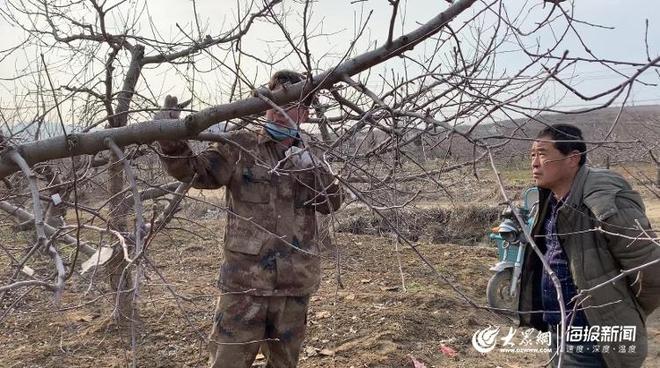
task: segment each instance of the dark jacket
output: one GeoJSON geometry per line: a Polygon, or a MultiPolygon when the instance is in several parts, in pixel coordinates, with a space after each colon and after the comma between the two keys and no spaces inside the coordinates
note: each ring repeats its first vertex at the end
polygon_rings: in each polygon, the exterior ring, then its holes
{"type": "MultiPolygon", "coordinates": [[[[590,168],[584,165],[577,173],[567,200],[558,211],[557,230],[562,247],[568,259],[570,270],[578,291],[592,288],[628,270],[660,258],[660,246],[647,238],[655,237],[645,213],[642,199],[621,176],[608,170],[590,168]]],[[[646,317],[660,305],[660,263],[656,263],[584,294],[580,300],[590,326],[636,326],[635,352],[618,353],[613,351],[602,355],[609,368],[640,367],[647,354],[647,334],[645,324],[646,317]]],[[[541,285],[542,263],[531,247],[527,247],[521,278],[521,287],[519,311],[542,311],[541,285]]],[[[543,237],[543,223],[548,212],[548,205],[551,191],[539,187],[539,201],[540,207],[532,234],[541,252],[545,252],[543,237]]],[[[542,320],[543,313],[520,313],[521,326],[529,326],[544,331],[549,328],[542,320]]]]}

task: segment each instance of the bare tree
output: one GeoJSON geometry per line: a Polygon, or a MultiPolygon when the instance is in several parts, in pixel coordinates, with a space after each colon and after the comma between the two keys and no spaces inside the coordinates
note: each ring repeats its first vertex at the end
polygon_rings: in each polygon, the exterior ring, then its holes
{"type": "MultiPolygon", "coordinates": [[[[633,86],[653,83],[640,78],[659,71],[660,56],[643,60],[607,60],[589,50],[575,24],[603,28],[580,21],[564,1],[531,1],[520,8],[508,7],[505,0],[456,0],[440,13],[404,32],[400,1],[389,1],[391,13],[386,35],[376,38],[377,46],[363,46],[371,15],[365,15],[339,57],[314,54],[313,39],[332,37],[313,22],[313,1],[241,1],[234,19],[222,32],[213,33],[202,23],[196,9],[189,24],[177,24],[172,36],[163,36],[149,20],[146,1],[7,1],[0,11],[5,20],[23,31],[26,40],[0,53],[0,59],[22,52],[35,56],[7,82],[28,86],[14,96],[14,109],[0,116],[4,127],[0,171],[7,190],[3,192],[0,207],[24,228],[36,229],[34,242],[23,246],[24,257],[10,259],[10,277],[0,288],[4,299],[20,288],[43,286],[61,295],[67,280],[91,269],[104,269],[116,303],[115,320],[123,332],[130,331],[132,346],[136,350],[139,320],[137,305],[146,266],[158,273],[147,254],[155,235],[167,227],[187,191],[187,185],[167,182],[156,166],[159,153],[152,143],[158,140],[185,139],[205,142],[224,141],[224,134],[206,130],[223,122],[226,129],[261,129],[263,111],[316,94],[309,143],[333,168],[336,177],[360,204],[384,219],[399,244],[414,245],[400,230],[398,210],[432,194],[452,195],[447,188],[464,179],[448,180],[450,171],[479,176],[479,168],[523,156],[537,129],[551,123],[548,112],[564,117],[601,111],[617,103],[619,112],[609,120],[599,139],[589,142],[591,152],[601,152],[611,147],[630,153],[629,162],[658,147],[658,120],[645,124],[651,133],[624,137],[619,123],[633,86]],[[188,90],[192,102],[183,119],[151,119],[165,93],[156,85],[160,74],[175,75],[188,90]],[[293,63],[306,71],[308,79],[274,94],[262,87],[249,68],[256,63],[269,72],[293,63]],[[616,83],[591,94],[573,85],[575,67],[590,63],[619,77],[616,83]],[[246,45],[257,27],[266,27],[280,36],[279,51],[256,56],[246,45]],[[545,100],[547,88],[559,88],[562,96],[569,95],[594,104],[579,111],[557,108],[559,100],[545,100]],[[41,251],[50,256],[55,276],[36,276],[25,269],[41,251]],[[501,69],[497,61],[512,44],[520,61],[514,71],[501,69]],[[574,56],[563,48],[570,38],[583,45],[587,56],[574,56]],[[167,204],[150,215],[144,204],[167,197],[167,204]],[[550,42],[538,42],[536,36],[551,29],[554,33],[550,42]],[[219,87],[211,79],[218,70],[224,79],[219,87]],[[73,250],[63,257],[59,244],[67,244],[73,250]],[[377,68],[394,66],[377,76],[377,68]],[[222,98],[212,97],[221,88],[222,98]]],[[[418,253],[424,263],[470,305],[483,309],[418,253]]]]}

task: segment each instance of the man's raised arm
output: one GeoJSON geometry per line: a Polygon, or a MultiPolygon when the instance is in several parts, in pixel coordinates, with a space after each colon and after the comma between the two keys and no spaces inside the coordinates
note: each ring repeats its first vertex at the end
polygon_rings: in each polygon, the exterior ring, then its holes
{"type": "MultiPolygon", "coordinates": [[[[189,182],[196,178],[192,184],[194,188],[203,189],[216,189],[228,184],[232,175],[235,162],[230,156],[221,153],[216,144],[198,154],[194,154],[187,141],[177,140],[157,141],[162,153],[161,160],[167,172],[176,179],[185,182],[189,182]]],[[[162,110],[155,114],[154,119],[178,119],[182,108],[177,105],[177,98],[167,95],[162,110]]]]}

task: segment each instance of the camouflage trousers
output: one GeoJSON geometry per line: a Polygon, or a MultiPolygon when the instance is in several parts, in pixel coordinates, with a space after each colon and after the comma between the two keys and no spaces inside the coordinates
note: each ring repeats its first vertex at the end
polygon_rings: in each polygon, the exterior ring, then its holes
{"type": "Polygon", "coordinates": [[[296,367],[305,332],[309,296],[294,297],[290,296],[269,297],[238,294],[227,294],[222,296],[217,300],[212,331],[209,341],[209,348],[210,354],[209,365],[213,368],[247,368],[251,366],[260,349],[265,356],[268,368],[292,368],[296,367]]]}

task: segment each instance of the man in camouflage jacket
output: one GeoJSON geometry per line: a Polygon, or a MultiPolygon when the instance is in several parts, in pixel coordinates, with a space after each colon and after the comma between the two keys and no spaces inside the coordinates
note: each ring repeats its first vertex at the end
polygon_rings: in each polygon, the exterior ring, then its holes
{"type": "MultiPolygon", "coordinates": [[[[224,258],[218,284],[223,293],[217,301],[214,322],[209,344],[211,367],[250,367],[261,347],[270,367],[296,367],[304,336],[309,297],[318,289],[320,280],[320,265],[319,250],[316,240],[317,233],[316,212],[327,214],[337,210],[341,203],[341,191],[327,167],[305,147],[298,130],[300,124],[308,121],[310,97],[306,101],[266,111],[266,127],[253,130],[243,129],[229,134],[226,142],[215,144],[208,149],[195,155],[185,141],[161,141],[162,160],[168,173],[179,180],[192,183],[194,188],[209,189],[225,187],[228,212],[224,243],[224,258]]],[[[299,73],[284,70],[274,74],[268,88],[274,90],[304,80],[299,73]]],[[[165,107],[175,106],[177,101],[170,98],[165,107]]]]}

